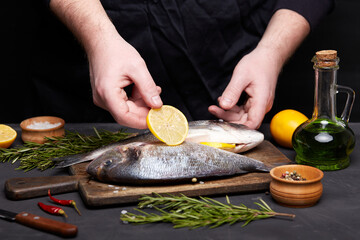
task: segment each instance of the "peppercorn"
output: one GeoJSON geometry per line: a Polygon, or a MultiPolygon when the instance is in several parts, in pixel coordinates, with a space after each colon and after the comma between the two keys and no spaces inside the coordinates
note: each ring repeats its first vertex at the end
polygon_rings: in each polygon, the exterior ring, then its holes
{"type": "Polygon", "coordinates": [[[281,175],[281,179],[282,178],[286,180],[295,181],[306,181],[306,178],[304,178],[298,173],[295,170],[292,172],[287,171],[281,175]]]}

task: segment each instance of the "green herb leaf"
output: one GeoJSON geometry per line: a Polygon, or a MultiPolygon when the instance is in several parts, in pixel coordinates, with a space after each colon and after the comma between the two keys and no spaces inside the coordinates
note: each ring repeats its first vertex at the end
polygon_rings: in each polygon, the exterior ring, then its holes
{"type": "Polygon", "coordinates": [[[48,140],[43,144],[29,142],[25,142],[22,146],[6,149],[0,147],[0,162],[10,162],[14,163],[20,160],[20,165],[17,170],[29,171],[36,168],[41,170],[45,170],[54,166],[54,163],[51,159],[64,156],[89,152],[105,145],[119,141],[129,137],[132,133],[126,133],[122,131],[114,132],[105,130],[99,131],[94,128],[95,136],[88,136],[82,135],[76,132],[67,131],[65,137],[61,137],[45,138],[48,140]]]}
{"type": "Polygon", "coordinates": [[[207,226],[211,228],[215,228],[225,224],[233,224],[237,222],[244,222],[243,226],[245,226],[252,221],[262,219],[278,216],[294,218],[294,214],[279,213],[272,211],[270,207],[260,198],[260,203],[256,202],[260,209],[251,209],[242,204],[238,206],[230,204],[230,199],[226,195],[227,205],[213,199],[205,197],[200,197],[200,199],[192,198],[182,195],[178,196],[170,195],[161,195],[154,192],[155,197],[151,196],[142,196],[138,205],[139,208],[153,208],[160,213],[159,214],[149,213],[139,209],[134,209],[143,214],[135,214],[125,211],[120,218],[124,223],[143,224],[159,222],[168,222],[173,224],[175,229],[185,227],[192,229],[207,226]]]}

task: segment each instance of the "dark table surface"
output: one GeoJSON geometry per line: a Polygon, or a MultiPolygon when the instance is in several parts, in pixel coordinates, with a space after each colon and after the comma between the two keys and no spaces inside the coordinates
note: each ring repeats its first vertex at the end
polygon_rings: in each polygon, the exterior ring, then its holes
{"type": "MultiPolygon", "coordinates": [[[[357,142],[354,151],[351,155],[351,165],[344,170],[325,172],[322,182],[324,189],[322,197],[315,206],[307,208],[289,208],[278,205],[267,192],[261,192],[233,195],[229,196],[232,203],[237,204],[243,203],[249,207],[256,208],[253,203],[261,198],[267,202],[274,211],[295,214],[295,219],[291,220],[279,218],[273,218],[255,221],[243,228],[241,222],[231,226],[225,225],[214,229],[202,228],[193,230],[185,229],[173,229],[171,224],[164,223],[140,225],[125,224],[120,220],[121,210],[132,211],[136,204],[99,208],[87,208],[82,201],[78,192],[56,195],[62,199],[74,199],[82,213],[81,217],[72,209],[67,209],[68,218],[67,222],[78,226],[78,234],[75,239],[165,239],[274,239],[358,239],[360,232],[360,154],[359,146],[360,138],[360,123],[351,123],[350,126],[355,133],[357,142]]],[[[60,237],[26,227],[16,223],[0,220],[0,239],[60,239],[60,237]]],[[[25,211],[52,219],[63,221],[63,217],[46,214],[36,205],[40,201],[46,202],[48,197],[41,197],[17,201],[10,200],[6,198],[4,191],[0,192],[0,208],[16,212],[25,211]]],[[[19,164],[18,163],[0,163],[0,183],[3,189],[5,181],[10,178],[22,177],[68,175],[67,170],[52,169],[44,171],[33,170],[27,173],[15,169],[19,164]]],[[[76,130],[81,133],[89,134],[93,133],[93,127],[115,131],[121,128],[116,124],[73,124],[67,123],[66,130],[76,130]]],[[[269,124],[264,124],[259,130],[265,134],[265,139],[272,141],[269,131],[269,124]]],[[[284,153],[290,160],[294,160],[295,151],[279,147],[280,151],[284,153]]],[[[225,196],[212,196],[214,199],[225,202],[225,196]]],[[[19,124],[9,124],[20,133],[19,124]]],[[[18,133],[15,145],[22,143],[18,133]]]]}

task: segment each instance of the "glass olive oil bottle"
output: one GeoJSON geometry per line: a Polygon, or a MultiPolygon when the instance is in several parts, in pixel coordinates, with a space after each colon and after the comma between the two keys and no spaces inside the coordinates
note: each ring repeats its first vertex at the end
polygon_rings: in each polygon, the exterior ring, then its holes
{"type": "Polygon", "coordinates": [[[351,88],[343,86],[337,85],[337,74],[339,59],[335,50],[324,50],[316,53],[313,59],[315,74],[315,85],[314,108],[312,118],[305,122],[296,129],[293,135],[292,141],[293,147],[296,152],[296,156],[295,161],[300,164],[310,165],[318,168],[322,170],[337,170],[345,168],[350,164],[349,154],[353,151],[355,144],[355,137],[353,131],[349,128],[348,123],[354,100],[355,93],[351,88]],[[342,114],[340,118],[336,116],[336,96],[337,92],[343,92],[347,93],[347,100],[342,114]]]}

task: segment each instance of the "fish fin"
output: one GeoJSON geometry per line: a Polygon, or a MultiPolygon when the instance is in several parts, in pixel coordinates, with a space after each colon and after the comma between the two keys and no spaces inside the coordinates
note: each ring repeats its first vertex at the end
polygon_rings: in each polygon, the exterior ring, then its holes
{"type": "Polygon", "coordinates": [[[60,157],[52,159],[53,162],[55,162],[55,168],[63,168],[79,163],[93,160],[93,158],[91,154],[87,153],[82,153],[84,154],[67,155],[69,156],[60,157]]]}
{"type": "Polygon", "coordinates": [[[113,143],[108,145],[92,151],[85,153],[71,155],[55,158],[51,160],[56,163],[57,163],[55,167],[58,168],[62,168],[70,166],[79,163],[93,160],[98,157],[102,154],[110,149],[114,148],[119,143],[113,143]]]}

